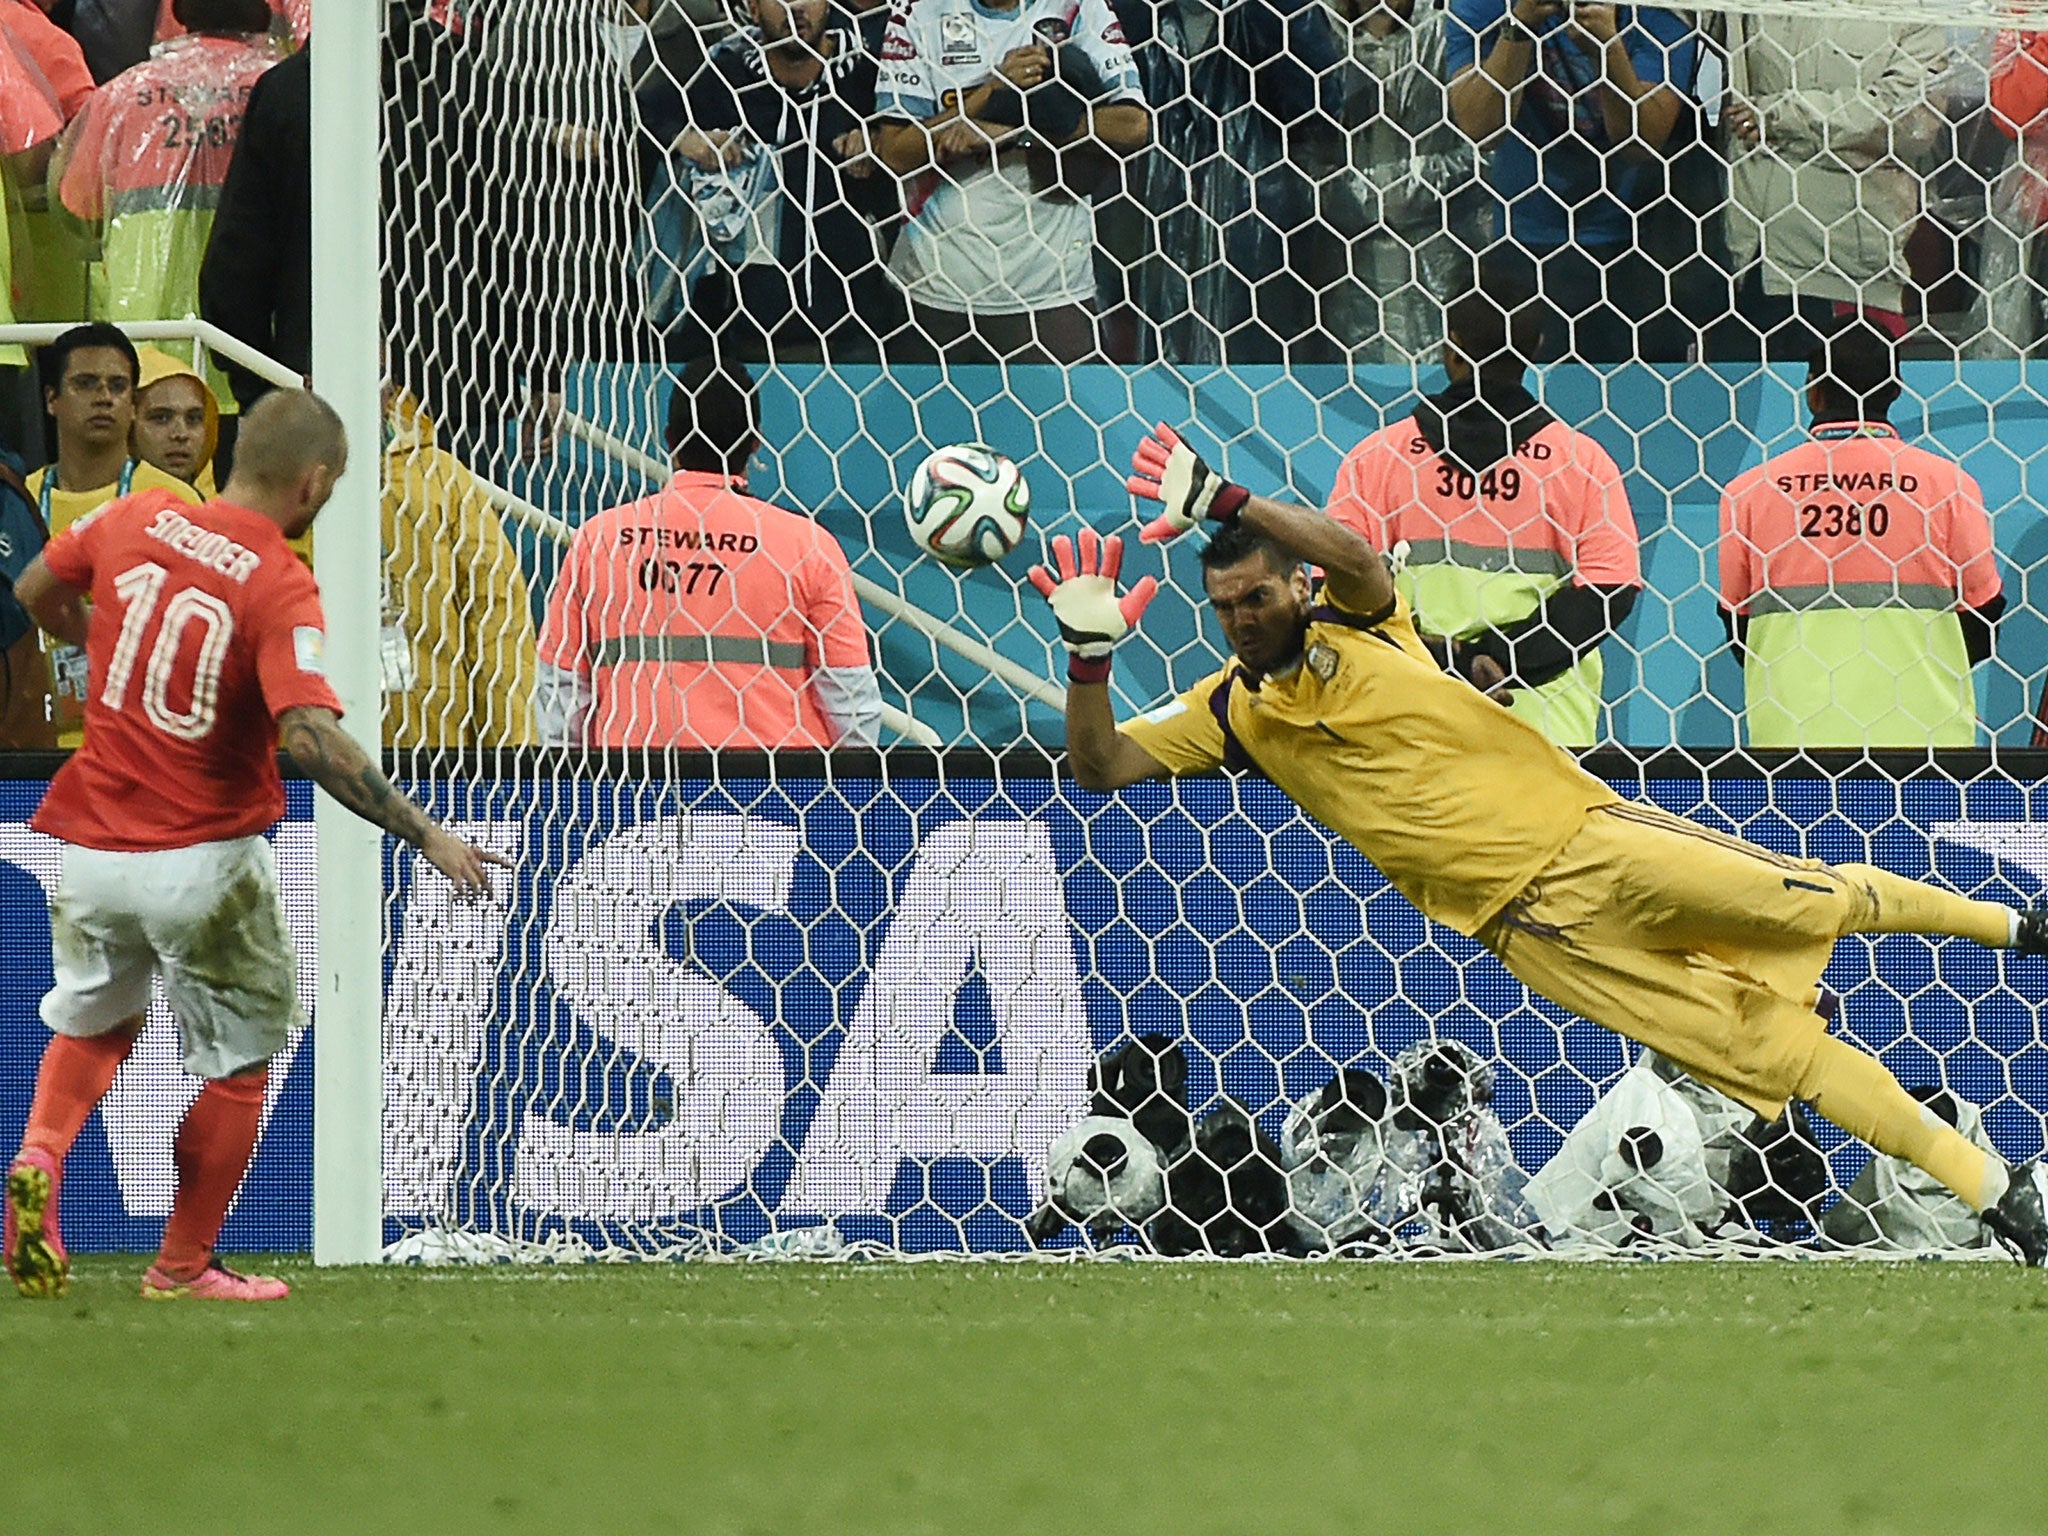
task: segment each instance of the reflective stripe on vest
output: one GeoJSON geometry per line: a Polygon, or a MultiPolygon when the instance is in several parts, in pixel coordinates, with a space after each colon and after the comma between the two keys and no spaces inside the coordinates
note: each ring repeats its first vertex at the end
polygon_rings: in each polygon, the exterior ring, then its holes
{"type": "Polygon", "coordinates": [[[1405,561],[1409,567],[1428,566],[1450,566],[1491,573],[1516,572],[1537,576],[1564,577],[1573,570],[1572,561],[1561,551],[1538,546],[1522,547],[1483,544],[1446,538],[1418,540],[1411,536],[1406,539],[1410,547],[1405,561]]]}
{"type": "Polygon", "coordinates": [[[1971,746],[1978,739],[1974,690],[1953,592],[1946,593],[1941,612],[1929,606],[1842,607],[1838,588],[1832,604],[1762,612],[1750,622],[1746,643],[1745,710],[1749,745],[1761,747],[1886,747],[1971,746]]]}
{"type": "Polygon", "coordinates": [[[1752,615],[1799,612],[1827,608],[1871,611],[1902,608],[1952,613],[1957,605],[1957,594],[1952,586],[1928,583],[1876,582],[1840,582],[1810,585],[1776,586],[1758,591],[1749,599],[1748,610],[1752,615]]]}
{"type": "Polygon", "coordinates": [[[1545,598],[1571,578],[1571,566],[1562,554],[1545,550],[1512,551],[1448,542],[1412,547],[1397,580],[1421,630],[1428,635],[1469,639],[1485,631],[1496,630],[1529,617],[1545,598]]]}
{"type": "Polygon", "coordinates": [[[599,641],[592,661],[593,667],[610,667],[637,663],[719,665],[749,665],[780,669],[807,670],[808,662],[806,647],[800,642],[775,642],[756,636],[690,634],[682,635],[624,635],[599,641]]]}

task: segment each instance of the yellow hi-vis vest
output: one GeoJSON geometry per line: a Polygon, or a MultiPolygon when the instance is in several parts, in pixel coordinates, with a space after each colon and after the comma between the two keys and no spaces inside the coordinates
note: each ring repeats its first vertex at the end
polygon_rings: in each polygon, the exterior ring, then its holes
{"type": "Polygon", "coordinates": [[[1794,594],[1758,594],[1749,628],[1744,669],[1747,738],[1755,747],[1953,747],[1977,743],[1975,694],[1953,591],[1943,589],[1901,589],[1900,597],[1924,596],[1931,606],[1850,606],[1838,599],[1825,606],[1769,611],[1767,606],[1794,594]]]}
{"type": "Polygon", "coordinates": [[[1959,610],[1983,608],[2001,592],[1989,523],[1978,484],[1953,461],[1905,443],[1885,422],[1832,422],[1815,425],[1807,440],[1736,478],[1722,496],[1719,562],[1722,607],[1749,620],[1745,655],[1746,739],[1753,747],[1919,748],[1974,745],[1977,734],[1974,694],[1959,610]]]}
{"type": "MultiPolygon", "coordinates": [[[[1493,548],[1444,542],[1434,546],[1410,546],[1406,565],[1396,581],[1425,634],[1467,641],[1528,619],[1552,593],[1571,580],[1566,558],[1554,550],[1493,548]]],[[[1600,735],[1604,666],[1597,646],[1559,675],[1538,686],[1515,686],[1509,708],[1560,746],[1592,747],[1600,735]]]]}

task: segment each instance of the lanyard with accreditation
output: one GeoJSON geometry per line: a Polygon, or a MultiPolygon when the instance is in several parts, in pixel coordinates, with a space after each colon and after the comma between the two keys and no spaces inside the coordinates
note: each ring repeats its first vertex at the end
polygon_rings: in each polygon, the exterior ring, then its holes
{"type": "MultiPolygon", "coordinates": [[[[45,635],[44,646],[49,665],[53,722],[60,733],[82,731],[88,680],[88,659],[84,647],[56,641],[45,635]]],[[[52,464],[45,470],[39,492],[39,505],[44,527],[52,532],[53,493],[59,489],[56,464],[52,464]]],[[[124,464],[119,477],[115,500],[131,493],[138,463],[131,458],[124,464]]]]}

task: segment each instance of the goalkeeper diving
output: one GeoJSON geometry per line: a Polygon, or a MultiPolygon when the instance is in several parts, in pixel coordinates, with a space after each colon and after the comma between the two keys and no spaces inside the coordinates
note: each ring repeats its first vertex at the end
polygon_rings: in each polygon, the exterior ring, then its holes
{"type": "Polygon", "coordinates": [[[1065,729],[1072,773],[1084,788],[1106,792],[1156,777],[1226,768],[1259,773],[1366,856],[1425,915],[1479,941],[1534,992],[1649,1047],[1772,1122],[1794,1098],[1880,1151],[1912,1163],[1957,1193],[2026,1264],[2048,1268],[2048,1172],[2038,1160],[2014,1169],[1923,1108],[1879,1060],[1827,1031],[1820,977],[1842,935],[1899,932],[1950,935],[2034,954],[2048,953],[2048,915],[1966,898],[1876,867],[1787,857],[1619,795],[1481,689],[1441,670],[1419,638],[1384,557],[1363,537],[1320,513],[1254,495],[1213,471],[1165,425],[1139,445],[1129,489],[1164,506],[1141,537],[1163,543],[1206,519],[1220,525],[1200,556],[1206,592],[1233,659],[1161,708],[1118,726],[1107,689],[1112,647],[1136,624],[1158,585],[1149,575],[1119,597],[1120,538],[1054,539],[1055,571],[1031,569],[1071,653],[1065,729]]]}

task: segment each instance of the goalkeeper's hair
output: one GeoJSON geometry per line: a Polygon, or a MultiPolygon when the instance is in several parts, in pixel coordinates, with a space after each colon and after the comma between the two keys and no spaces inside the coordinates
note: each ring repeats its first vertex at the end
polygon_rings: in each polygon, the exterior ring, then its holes
{"type": "Polygon", "coordinates": [[[314,466],[327,467],[338,478],[345,468],[348,454],[346,433],[341,418],[330,404],[309,390],[279,389],[268,392],[242,415],[235,448],[232,477],[275,489],[292,487],[314,466]]]}
{"type": "Polygon", "coordinates": [[[1255,556],[1262,557],[1276,573],[1291,574],[1302,563],[1273,540],[1239,522],[1224,524],[1211,538],[1198,556],[1204,575],[1216,569],[1233,566],[1255,556]]]}
{"type": "Polygon", "coordinates": [[[665,437],[673,466],[680,470],[740,476],[759,443],[758,403],[751,379],[743,367],[705,356],[687,365],[669,398],[665,437]]]}

